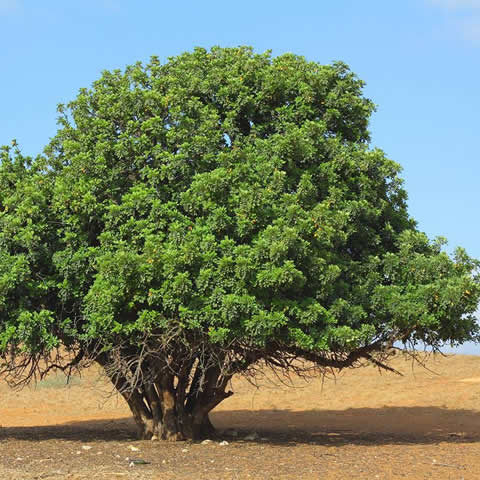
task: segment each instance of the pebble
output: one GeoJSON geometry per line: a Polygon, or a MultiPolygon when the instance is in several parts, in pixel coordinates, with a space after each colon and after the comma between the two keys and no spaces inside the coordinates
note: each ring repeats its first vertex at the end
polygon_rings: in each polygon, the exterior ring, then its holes
{"type": "Polygon", "coordinates": [[[221,446],[225,446],[229,445],[229,442],[228,442],[224,440],[225,441],[220,442],[219,445],[221,446]]]}
{"type": "Polygon", "coordinates": [[[206,445],[212,443],[212,440],[208,439],[206,439],[201,442],[202,445],[206,445]]]}
{"type": "Polygon", "coordinates": [[[83,450],[88,450],[92,449],[92,446],[84,445],[82,447],[83,450]]]}
{"type": "Polygon", "coordinates": [[[126,447],[130,450],[134,452],[140,451],[140,449],[131,445],[130,446],[126,447]]]}
{"type": "Polygon", "coordinates": [[[129,466],[132,467],[136,465],[146,465],[151,463],[142,459],[130,459],[130,461],[129,466]]]}

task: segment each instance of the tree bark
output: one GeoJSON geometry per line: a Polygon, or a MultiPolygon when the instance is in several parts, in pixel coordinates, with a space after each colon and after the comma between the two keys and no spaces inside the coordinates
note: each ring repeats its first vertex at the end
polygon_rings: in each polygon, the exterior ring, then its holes
{"type": "Polygon", "coordinates": [[[222,378],[219,367],[212,367],[200,372],[198,365],[186,394],[189,383],[190,369],[185,369],[182,378],[169,373],[159,373],[156,380],[133,389],[129,387],[128,380],[117,371],[113,371],[109,368],[106,359],[101,359],[97,362],[103,367],[115,387],[127,402],[137,426],[140,439],[162,439],[167,441],[194,440],[215,437],[215,429],[209,418],[209,412],[223,400],[234,393],[224,391],[231,376],[222,378]],[[175,389],[175,378],[177,380],[175,389]]]}
{"type": "Polygon", "coordinates": [[[162,439],[169,441],[185,440],[185,437],[180,428],[180,423],[178,417],[176,392],[173,383],[173,375],[164,375],[159,383],[160,396],[161,400],[162,426],[162,439]]]}

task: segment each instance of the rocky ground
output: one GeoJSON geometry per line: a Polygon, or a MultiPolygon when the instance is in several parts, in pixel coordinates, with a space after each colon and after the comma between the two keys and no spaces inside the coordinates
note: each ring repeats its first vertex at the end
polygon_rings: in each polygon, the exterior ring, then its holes
{"type": "Polygon", "coordinates": [[[480,357],[460,356],[438,357],[429,361],[427,370],[402,357],[396,358],[394,365],[404,376],[380,372],[372,367],[344,372],[335,378],[315,379],[307,383],[297,378],[290,387],[271,374],[261,380],[259,389],[242,379],[233,383],[234,395],[217,408],[212,415],[213,423],[224,433],[222,438],[202,443],[137,441],[133,424],[123,400],[115,396],[109,396],[110,388],[94,369],[65,386],[65,377],[53,376],[39,383],[37,387],[15,392],[2,385],[0,411],[0,480],[60,479],[327,479],[480,479],[480,357]]]}

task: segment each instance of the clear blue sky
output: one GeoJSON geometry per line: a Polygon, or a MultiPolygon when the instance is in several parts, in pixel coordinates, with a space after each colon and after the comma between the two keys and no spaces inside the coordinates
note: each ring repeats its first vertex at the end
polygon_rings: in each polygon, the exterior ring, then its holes
{"type": "MultiPolygon", "coordinates": [[[[449,239],[450,247],[464,246],[471,255],[480,258],[477,192],[480,175],[478,140],[480,101],[480,0],[341,0],[331,1],[307,0],[243,0],[239,2],[184,0],[180,1],[72,0],[0,0],[0,143],[8,143],[15,137],[26,154],[39,153],[56,130],[56,104],[74,98],[79,88],[89,86],[104,69],[121,68],[138,60],[146,61],[153,53],[163,59],[195,47],[251,45],[259,52],[269,49],[276,55],[289,51],[319,62],[345,61],[367,84],[365,92],[379,107],[371,122],[372,142],[403,166],[411,213],[430,237],[441,235],[449,239]]],[[[464,346],[462,352],[480,353],[480,346],[464,346]]]]}

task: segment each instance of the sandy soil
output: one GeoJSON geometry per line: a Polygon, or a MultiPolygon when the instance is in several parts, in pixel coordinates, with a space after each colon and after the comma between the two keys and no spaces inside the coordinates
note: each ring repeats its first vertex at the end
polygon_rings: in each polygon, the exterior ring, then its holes
{"type": "Polygon", "coordinates": [[[335,378],[317,379],[306,382],[296,379],[293,387],[264,379],[259,390],[241,378],[233,383],[234,394],[212,413],[213,424],[224,431],[228,445],[220,445],[218,440],[207,444],[136,441],[134,426],[122,398],[108,396],[110,388],[92,369],[66,387],[62,376],[52,376],[35,387],[16,392],[1,385],[0,424],[0,480],[67,479],[322,479],[480,479],[480,357],[460,356],[438,357],[429,361],[427,370],[400,356],[393,364],[404,376],[382,373],[371,367],[344,372],[335,378]],[[259,435],[253,440],[244,440],[252,431],[259,435]],[[130,466],[132,459],[150,463],[130,466]]]}

